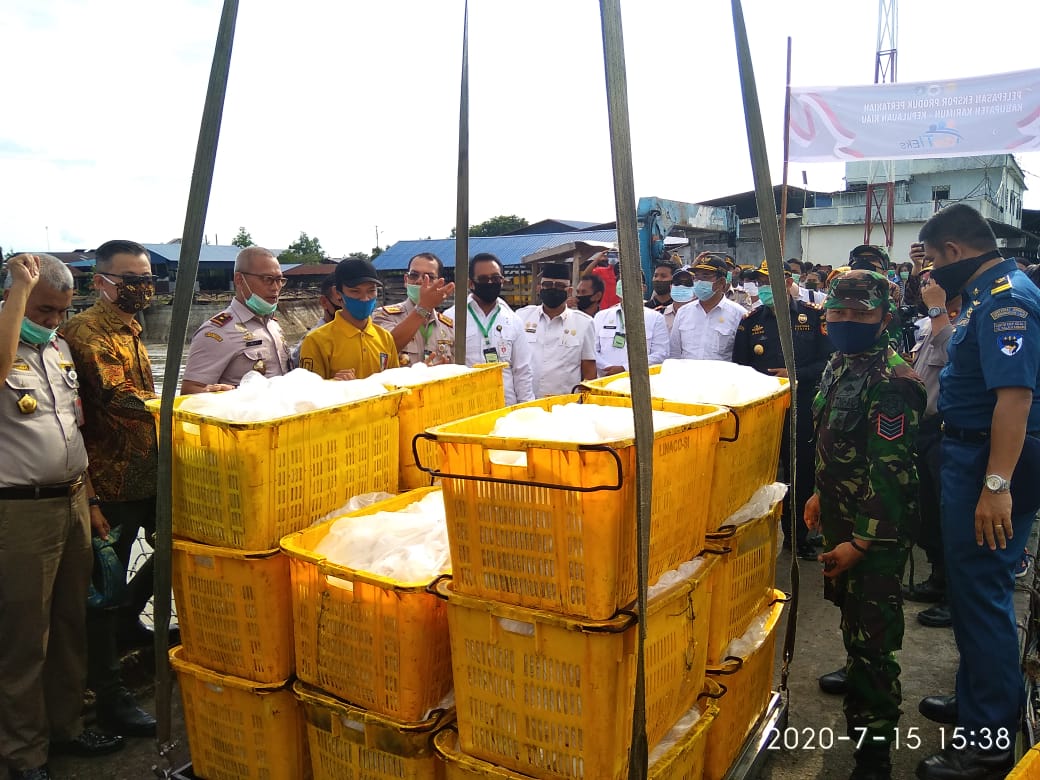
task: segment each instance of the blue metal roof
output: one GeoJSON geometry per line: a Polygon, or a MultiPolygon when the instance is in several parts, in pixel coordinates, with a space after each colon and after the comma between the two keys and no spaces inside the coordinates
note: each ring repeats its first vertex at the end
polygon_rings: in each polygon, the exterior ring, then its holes
{"type": "MultiPolygon", "coordinates": [[[[613,242],[617,240],[617,230],[581,231],[547,234],[511,235],[488,237],[470,237],[469,242],[470,257],[481,252],[489,252],[495,254],[505,266],[519,266],[522,258],[537,251],[576,241],[590,241],[613,242]]],[[[441,259],[445,267],[455,268],[455,239],[437,239],[433,240],[413,240],[399,241],[379,255],[373,262],[378,271],[402,271],[406,269],[411,258],[422,252],[431,252],[441,259]]]]}
{"type": "MultiPolygon", "coordinates": [[[[212,263],[233,263],[241,249],[240,247],[231,245],[204,245],[200,249],[199,264],[212,263]]],[[[153,265],[157,262],[157,257],[171,264],[178,264],[182,244],[142,244],[151,253],[153,265]]]]}

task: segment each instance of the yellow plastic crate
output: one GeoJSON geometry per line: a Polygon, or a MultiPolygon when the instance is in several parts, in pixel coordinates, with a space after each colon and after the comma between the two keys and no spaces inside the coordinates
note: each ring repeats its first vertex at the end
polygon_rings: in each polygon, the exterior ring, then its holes
{"type": "Polygon", "coordinates": [[[452,720],[453,711],[438,711],[422,722],[402,723],[341,702],[297,681],[292,689],[300,704],[305,723],[314,780],[345,780],[352,778],[367,780],[442,780],[442,765],[432,745],[434,733],[452,720]]]}
{"type": "MultiPolygon", "coordinates": [[[[277,546],[281,537],[304,527],[346,503],[351,496],[376,491],[396,492],[398,479],[398,424],[396,416],[405,392],[397,390],[375,398],[262,423],[232,423],[178,410],[183,398],[176,399],[173,422],[173,534],[204,543],[248,550],[266,550],[277,546]]],[[[148,403],[158,420],[158,399],[148,403]]]]}
{"type": "MultiPolygon", "coordinates": [[[[582,621],[551,613],[477,599],[454,592],[450,583],[440,582],[437,590],[448,598],[458,724],[463,750],[468,754],[534,777],[609,780],[625,777],[634,695],[637,630],[634,615],[622,614],[608,621],[582,621]]],[[[655,598],[648,605],[645,679],[648,745],[655,745],[696,700],[703,687],[710,592],[707,586],[715,560],[708,557],[697,575],[655,598]]]]}
{"type": "Polygon", "coordinates": [[[719,553],[719,564],[716,568],[708,637],[708,664],[718,664],[725,649],[731,640],[742,635],[772,597],[776,581],[776,569],[778,534],[778,524],[784,503],[778,502],[770,512],[734,528],[724,529],[707,537],[708,550],[719,553]]]}
{"type": "MultiPolygon", "coordinates": [[[[708,511],[708,530],[714,530],[749,500],[755,491],[762,486],[775,481],[786,412],[790,404],[789,380],[781,379],[782,388],[772,395],[749,404],[729,407],[731,419],[723,426],[711,483],[713,489],[708,511]]],[[[611,384],[628,372],[582,383],[591,393],[628,398],[628,394],[609,389],[611,384]]],[[[652,375],[660,372],[660,365],[649,368],[652,375]]],[[[677,404],[677,412],[684,404],[677,404]]]]}
{"type": "MultiPolygon", "coordinates": [[[[406,721],[418,721],[453,688],[446,603],[426,590],[430,583],[405,583],[340,566],[313,552],[328,533],[334,519],[315,527],[283,538],[281,547],[289,557],[298,678],[335,696],[379,714],[406,721]]],[[[363,516],[382,511],[398,511],[439,489],[428,487],[379,502],[345,516],[363,516]]]]}
{"type": "MultiPolygon", "coordinates": [[[[430,427],[502,408],[504,404],[504,389],[502,376],[505,363],[475,365],[472,373],[407,388],[408,393],[402,401],[398,416],[400,428],[400,471],[399,486],[402,491],[429,486],[432,478],[416,466],[413,444],[414,437],[430,427]]],[[[433,468],[439,467],[440,457],[436,446],[424,439],[416,443],[422,463],[433,468]]]]}
{"type": "Polygon", "coordinates": [[[1006,776],[1006,780],[1040,780],[1040,748],[1034,747],[1026,751],[1010,773],[1006,776]]]}
{"type": "MultiPolygon", "coordinates": [[[[634,438],[596,445],[502,438],[489,436],[497,420],[513,408],[544,407],[579,401],[605,406],[630,407],[629,399],[568,395],[542,399],[433,428],[427,434],[441,447],[443,486],[456,592],[593,620],[606,620],[636,599],[636,462],[634,438]],[[506,466],[490,462],[491,450],[526,451],[527,466],[506,466]]],[[[706,526],[709,489],[719,431],[727,412],[718,406],[686,406],[681,411],[696,418],[690,423],[656,433],[654,441],[649,581],[701,553],[706,526]]]]}
{"type": "Polygon", "coordinates": [[[786,598],[781,591],[774,590],[774,603],[768,607],[767,634],[765,641],[743,659],[728,661],[721,666],[708,668],[707,673],[723,683],[728,690],[724,698],[719,701],[719,712],[709,733],[704,775],[705,780],[720,780],[725,777],[738,754],[747,735],[766,709],[772,689],[776,638],[776,632],[786,598]]]}
{"type": "MultiPolygon", "coordinates": [[[[703,713],[691,729],[674,745],[649,767],[648,780],[702,780],[708,732],[720,709],[711,699],[701,699],[700,706],[703,713]]],[[[434,747],[445,766],[445,780],[529,780],[529,776],[520,774],[463,753],[459,746],[458,731],[452,728],[446,728],[435,734],[434,747]]],[[[706,683],[706,690],[713,696],[721,696],[722,688],[709,679],[706,683]]]]}
{"type": "Polygon", "coordinates": [[[170,650],[170,663],[177,673],[182,695],[185,724],[194,775],[210,780],[305,780],[311,777],[302,719],[295,698],[286,681],[276,684],[263,684],[217,673],[183,660],[180,646],[170,650]]]}
{"type": "Polygon", "coordinates": [[[294,674],[292,612],[288,559],[277,549],[254,553],[198,544],[178,539],[173,542],[173,586],[185,660],[215,671],[263,683],[283,682],[294,674]]]}

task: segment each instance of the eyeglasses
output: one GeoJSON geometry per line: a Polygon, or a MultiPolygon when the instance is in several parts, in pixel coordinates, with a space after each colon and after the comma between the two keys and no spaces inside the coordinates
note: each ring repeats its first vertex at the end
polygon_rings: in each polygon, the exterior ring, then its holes
{"type": "Polygon", "coordinates": [[[282,287],[287,283],[288,279],[283,276],[277,276],[247,272],[238,272],[244,275],[260,279],[265,285],[282,287]]]}
{"type": "Polygon", "coordinates": [[[558,281],[542,281],[539,287],[543,290],[559,290],[564,291],[568,289],[570,285],[570,283],[566,281],[560,280],[558,281]]]}
{"type": "Polygon", "coordinates": [[[414,271],[407,271],[405,274],[405,278],[410,282],[415,283],[424,279],[431,282],[438,278],[437,274],[426,272],[422,273],[414,271]]]}
{"type": "Polygon", "coordinates": [[[157,277],[150,274],[146,275],[130,274],[120,274],[104,273],[106,274],[98,274],[110,282],[108,283],[115,284],[107,277],[116,277],[124,284],[128,285],[145,284],[154,284],[157,277]]]}
{"type": "Polygon", "coordinates": [[[474,280],[476,283],[489,284],[501,283],[505,281],[504,277],[495,273],[494,275],[484,275],[475,277],[474,280]]]}

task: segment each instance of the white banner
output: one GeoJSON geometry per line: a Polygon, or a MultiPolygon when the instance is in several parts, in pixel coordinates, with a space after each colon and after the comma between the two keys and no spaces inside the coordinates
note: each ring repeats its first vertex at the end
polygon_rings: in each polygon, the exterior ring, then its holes
{"type": "Polygon", "coordinates": [[[957,80],[844,87],[791,88],[790,160],[797,162],[826,162],[856,160],[947,157],[1011,153],[1040,150],[1040,69],[957,80]]]}

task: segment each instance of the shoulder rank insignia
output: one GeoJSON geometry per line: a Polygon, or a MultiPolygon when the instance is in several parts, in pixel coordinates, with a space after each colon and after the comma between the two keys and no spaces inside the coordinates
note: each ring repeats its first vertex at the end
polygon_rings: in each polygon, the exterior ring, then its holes
{"type": "Polygon", "coordinates": [[[396,305],[387,305],[383,307],[384,312],[395,315],[403,313],[403,306],[394,304],[396,305]]]}
{"type": "Polygon", "coordinates": [[[223,327],[233,320],[233,316],[228,312],[222,312],[210,318],[210,322],[218,327],[223,327]]]}
{"type": "Polygon", "coordinates": [[[990,295],[995,295],[1008,290],[1012,289],[1012,285],[1010,279],[1005,275],[994,280],[990,291],[990,295]]]}
{"type": "Polygon", "coordinates": [[[444,324],[449,327],[452,327],[454,323],[453,319],[442,313],[438,313],[438,319],[444,324]]]}
{"type": "Polygon", "coordinates": [[[205,333],[205,337],[213,339],[219,343],[223,341],[223,337],[218,333],[214,331],[209,331],[205,333]]]}

